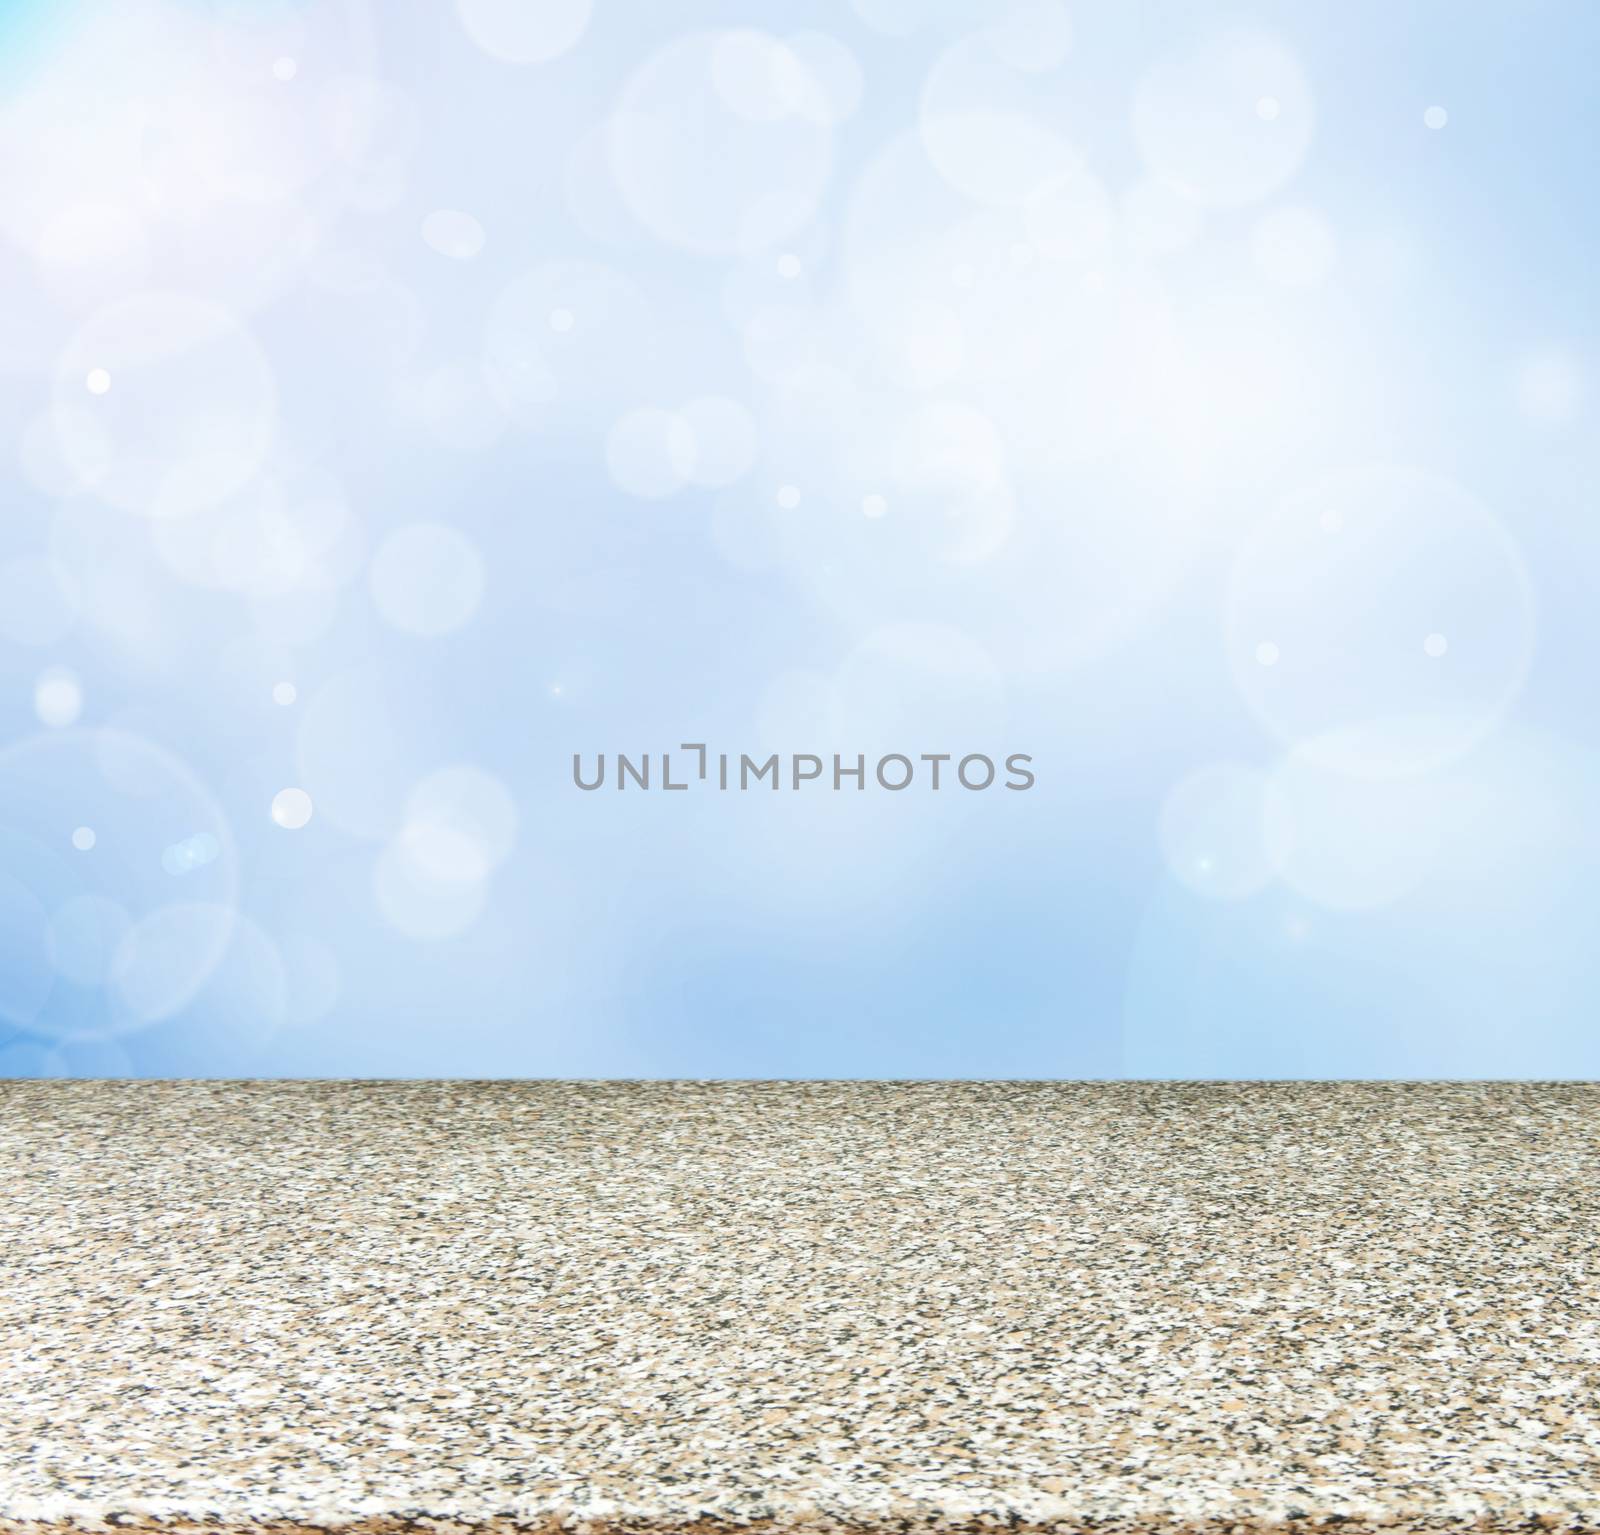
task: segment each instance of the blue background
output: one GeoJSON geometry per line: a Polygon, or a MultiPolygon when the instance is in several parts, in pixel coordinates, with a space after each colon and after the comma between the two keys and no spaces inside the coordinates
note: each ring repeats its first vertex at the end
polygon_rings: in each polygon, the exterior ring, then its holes
{"type": "Polygon", "coordinates": [[[132,0],[116,7],[0,1],[0,1075],[1593,1076],[1600,1064],[1597,508],[1593,156],[1600,13],[1587,4],[766,4],[132,0]],[[668,752],[695,740],[721,752],[1030,752],[1032,791],[579,793],[572,754],[668,752]]]}

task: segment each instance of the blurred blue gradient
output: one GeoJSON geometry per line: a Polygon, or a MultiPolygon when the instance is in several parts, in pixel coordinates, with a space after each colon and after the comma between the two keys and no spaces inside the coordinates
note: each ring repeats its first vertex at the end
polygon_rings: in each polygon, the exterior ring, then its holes
{"type": "Polygon", "coordinates": [[[1600,1072],[1600,723],[1600,435],[1596,431],[1594,6],[1059,4],[1054,0],[868,0],[782,4],[132,0],[117,6],[0,3],[0,1075],[1590,1077],[1600,1072]],[[1031,753],[1033,790],[579,792],[572,755],[677,752],[685,741],[732,753],[1031,753]]]}

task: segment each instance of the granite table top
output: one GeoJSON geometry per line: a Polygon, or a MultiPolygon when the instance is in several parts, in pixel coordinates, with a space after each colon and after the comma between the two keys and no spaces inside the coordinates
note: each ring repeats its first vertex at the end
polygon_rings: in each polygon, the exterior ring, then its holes
{"type": "Polygon", "coordinates": [[[1347,1531],[1600,1529],[1600,1086],[1568,1084],[200,1083],[0,1083],[0,1533],[124,1527],[168,1531],[917,1531],[1250,1531],[1340,1523],[1347,1531]]]}

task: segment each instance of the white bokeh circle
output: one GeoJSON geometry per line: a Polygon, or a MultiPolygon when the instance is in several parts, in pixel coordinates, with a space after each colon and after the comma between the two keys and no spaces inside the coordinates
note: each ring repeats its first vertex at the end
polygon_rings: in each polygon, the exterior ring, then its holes
{"type": "Polygon", "coordinates": [[[1351,775],[1329,764],[1314,741],[1287,753],[1271,774],[1271,784],[1296,831],[1281,870],[1286,885],[1321,906],[1337,910],[1373,909],[1395,901],[1427,877],[1446,836],[1458,793],[1433,774],[1351,775]]]}
{"type": "Polygon", "coordinates": [[[1306,155],[1315,122],[1312,92],[1299,62],[1289,47],[1267,34],[1237,28],[1211,38],[1193,50],[1159,60],[1139,82],[1134,97],[1133,124],[1136,143],[1151,173],[1188,199],[1205,206],[1232,207],[1259,201],[1279,189],[1297,172],[1306,155]],[[1260,111],[1263,101],[1275,103],[1275,111],[1260,111]]]}
{"type": "Polygon", "coordinates": [[[1239,547],[1228,587],[1226,640],[1234,681],[1254,713],[1276,738],[1346,772],[1382,774],[1427,768],[1464,750],[1494,727],[1521,686],[1534,645],[1535,602],[1521,553],[1505,529],[1483,505],[1452,482],[1410,470],[1372,469],[1340,475],[1284,502],[1239,547]],[[1446,656],[1428,655],[1423,639],[1433,633],[1449,636],[1446,656]],[[1266,645],[1272,647],[1273,665],[1262,665],[1266,645]]]}
{"type": "Polygon", "coordinates": [[[177,294],[147,294],[110,304],[89,317],[66,345],[55,370],[54,419],[62,457],[81,481],[111,506],[153,517],[181,517],[218,504],[248,483],[274,440],[277,404],[273,374],[256,339],[224,308],[208,300],[177,294]],[[95,369],[108,369],[115,385],[94,399],[85,394],[84,379],[95,369]]]}
{"type": "Polygon", "coordinates": [[[314,814],[314,807],[311,797],[302,788],[288,787],[279,791],[272,800],[270,810],[272,820],[281,828],[288,830],[299,830],[308,825],[314,814]]]}
{"type": "Polygon", "coordinates": [[[1081,169],[1082,155],[1056,132],[1051,120],[1051,97],[1033,85],[1026,72],[993,46],[990,33],[977,33],[950,46],[934,63],[924,83],[917,119],[921,144],[933,168],[950,186],[978,204],[1017,207],[1044,185],[1081,169]]]}
{"type": "Polygon", "coordinates": [[[400,411],[417,422],[435,440],[458,452],[482,453],[500,439],[507,427],[507,414],[493,382],[479,362],[456,361],[402,375],[394,384],[394,399],[400,411]]]}
{"type": "Polygon", "coordinates": [[[515,64],[545,63],[568,52],[580,41],[590,22],[593,0],[456,0],[456,11],[468,36],[483,52],[499,60],[515,64]]]}
{"type": "Polygon", "coordinates": [[[990,49],[1015,69],[1032,73],[1045,72],[1059,68],[1069,54],[1073,38],[1073,30],[1070,16],[1062,0],[1011,0],[1008,4],[985,8],[986,26],[980,34],[990,49]]]}
{"type": "Polygon", "coordinates": [[[491,304],[486,324],[483,363],[488,386],[504,410],[522,426],[540,425],[563,412],[587,425],[602,406],[617,409],[639,397],[642,357],[647,354],[659,319],[643,289],[612,267],[586,262],[548,262],[533,268],[508,283],[491,304]]]}
{"type": "Polygon", "coordinates": [[[95,987],[104,985],[111,975],[113,960],[132,924],[131,916],[120,903],[98,894],[88,893],[68,899],[52,913],[49,934],[49,951],[52,964],[57,973],[80,986],[95,987]]]}
{"type": "Polygon", "coordinates": [[[1287,800],[1267,774],[1242,764],[1223,761],[1200,768],[1172,787],[1162,805],[1159,826],[1161,847],[1169,870],[1186,887],[1208,898],[1230,900],[1246,897],[1265,887],[1282,868],[1293,844],[1293,825],[1287,800]]]}
{"type": "Polygon", "coordinates": [[[487,578],[482,554],[464,534],[443,523],[414,523],[393,531],[380,545],[369,571],[369,586],[376,609],[385,621],[402,632],[433,638],[456,631],[471,621],[481,601],[487,578]]]}
{"type": "Polygon", "coordinates": [[[34,686],[34,710],[41,723],[52,728],[63,728],[75,724],[81,715],[83,706],[82,686],[76,674],[65,668],[53,667],[40,674],[34,686]]]}
{"type": "Polygon", "coordinates": [[[65,443],[75,435],[93,434],[96,402],[87,398],[76,407],[68,406],[42,409],[30,417],[23,429],[20,444],[20,464],[23,476],[28,483],[48,497],[65,499],[88,489],[82,473],[69,457],[65,443]],[[76,433],[62,430],[57,423],[58,410],[84,418],[76,433]]]}
{"type": "Polygon", "coordinates": [[[1024,221],[1032,247],[1048,260],[1095,261],[1106,257],[1115,231],[1115,212],[1109,195],[1102,183],[1083,166],[1073,165],[1035,184],[1024,203],[1024,221]]]}
{"type": "Polygon", "coordinates": [[[519,818],[514,800],[502,782],[485,770],[467,763],[436,770],[417,783],[407,800],[403,836],[408,840],[408,856],[422,873],[435,880],[450,883],[483,881],[508,857],[516,839],[519,818]]]}
{"type": "Polygon", "coordinates": [[[335,158],[359,174],[353,193],[356,205],[370,212],[388,211],[403,196],[410,161],[422,139],[423,128],[420,111],[412,96],[393,82],[368,75],[339,74],[325,82],[319,99],[324,137],[335,158]]]}
{"type": "Polygon", "coordinates": [[[381,669],[369,664],[336,674],[310,695],[301,709],[296,739],[296,782],[310,794],[319,818],[352,835],[367,838],[387,838],[400,823],[406,794],[417,770],[418,749],[400,729],[407,714],[381,669]]]}
{"type": "Polygon", "coordinates": [[[1106,458],[1134,429],[1145,428],[1171,330],[1170,305],[1155,275],[1100,262],[1114,244],[1115,214],[1100,182],[1076,159],[1020,192],[1017,208],[975,209],[934,172],[917,137],[907,134],[892,141],[866,166],[853,191],[843,232],[848,292],[856,316],[893,382],[924,393],[954,389],[1001,424],[1015,458],[1049,468],[1106,458]]]}
{"type": "Polygon", "coordinates": [[[803,31],[786,36],[783,43],[799,60],[809,76],[812,87],[803,98],[802,111],[830,124],[838,124],[853,115],[860,105],[864,88],[863,70],[854,53],[835,36],[817,31],[803,31]]]}
{"type": "Polygon", "coordinates": [[[437,253],[451,259],[464,261],[473,259],[483,250],[487,237],[483,226],[474,216],[461,210],[437,209],[425,216],[420,227],[424,243],[437,253]]]}
{"type": "Polygon", "coordinates": [[[0,864],[6,872],[0,903],[7,913],[0,1018],[56,1039],[99,1038],[130,1032],[175,1013],[193,998],[217,964],[229,940],[238,886],[238,862],[227,825],[214,798],[186,766],[169,753],[127,730],[63,729],[27,739],[0,751],[0,864]],[[175,876],[169,852],[174,846],[204,844],[210,855],[175,876]],[[196,906],[211,915],[193,920],[196,906]]]}
{"type": "MultiPolygon", "coordinates": [[[[289,987],[285,964],[274,939],[256,920],[241,911],[232,914],[227,945],[216,967],[193,1002],[202,1013],[215,1045],[243,1065],[249,1065],[289,1019],[289,987]]],[[[216,914],[196,911],[189,919],[203,928],[216,914]]]]}
{"type": "Polygon", "coordinates": [[[1470,753],[1432,773],[1382,781],[1352,779],[1297,753],[1274,769],[1273,780],[1295,800],[1296,843],[1279,882],[1253,900],[1201,903],[1167,880],[1157,886],[1127,957],[1124,1067],[1138,1073],[1189,1078],[1389,1077],[1437,1074],[1480,1079],[1526,1074],[1531,1051],[1551,1077],[1591,1078],[1597,1057],[1590,1015],[1600,960],[1592,940],[1600,899],[1588,874],[1600,849],[1600,783],[1594,751],[1547,734],[1510,724],[1470,753]]]}
{"type": "Polygon", "coordinates": [[[28,884],[0,869],[0,1019],[12,1025],[31,1028],[52,992],[56,968],[52,961],[49,913],[28,884]]]}
{"type": "Polygon", "coordinates": [[[678,413],[692,435],[693,455],[687,477],[697,485],[719,487],[731,484],[747,473],[754,463],[759,445],[759,429],[753,413],[739,401],[721,396],[703,396],[687,402],[678,413]]]}
{"type": "Polygon", "coordinates": [[[330,590],[357,577],[365,562],[364,536],[338,483],[318,475],[291,483],[265,472],[219,506],[191,517],[156,522],[151,537],[157,552],[172,572],[185,582],[263,599],[330,590]]]}
{"type": "Polygon", "coordinates": [[[627,494],[643,499],[661,499],[671,496],[688,482],[696,460],[695,436],[687,421],[677,412],[652,406],[633,409],[619,418],[608,432],[605,449],[606,466],[613,482],[627,494]]]}
{"type": "Polygon", "coordinates": [[[725,257],[763,251],[802,228],[813,215],[825,191],[832,165],[832,132],[816,104],[829,98],[797,52],[777,37],[752,29],[692,33],[675,39],[640,67],[625,86],[609,130],[609,160],[621,196],[637,220],[662,242],[704,255],[725,257]],[[706,146],[717,146],[715,174],[707,174],[706,146]]]}
{"type": "Polygon", "coordinates": [[[1573,421],[1583,408],[1587,389],[1584,365],[1571,346],[1556,344],[1540,347],[1519,359],[1514,371],[1514,388],[1518,407],[1527,418],[1544,426],[1563,426],[1573,421]]]}
{"type": "Polygon", "coordinates": [[[390,926],[407,938],[424,942],[439,941],[459,935],[475,924],[487,908],[488,881],[442,877],[435,871],[440,847],[426,829],[405,828],[382,850],[374,864],[372,879],[373,895],[380,914],[390,926]]]}
{"type": "MultiPolygon", "coordinates": [[[[333,76],[377,65],[376,15],[369,0],[330,0],[316,6],[212,4],[120,7],[105,28],[79,29],[53,17],[48,47],[28,49],[0,110],[0,283],[11,291],[11,251],[25,262],[36,303],[12,304],[0,347],[0,368],[48,369],[64,324],[91,306],[148,290],[156,273],[172,291],[218,299],[240,314],[281,293],[302,270],[313,246],[352,197],[352,183],[319,142],[322,125],[306,95],[333,76]],[[298,78],[291,86],[281,76],[286,64],[298,78]]],[[[125,381],[110,367],[115,394],[125,381]]]]}
{"type": "Polygon", "coordinates": [[[66,636],[78,619],[81,603],[80,585],[68,568],[48,555],[22,555],[0,562],[0,638],[33,648],[54,645],[66,636]]]}

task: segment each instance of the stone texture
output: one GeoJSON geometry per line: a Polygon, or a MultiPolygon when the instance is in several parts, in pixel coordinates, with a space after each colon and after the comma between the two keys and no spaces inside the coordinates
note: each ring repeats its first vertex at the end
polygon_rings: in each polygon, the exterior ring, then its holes
{"type": "Polygon", "coordinates": [[[1600,1087],[1550,1084],[192,1083],[0,1083],[0,1531],[33,1533],[116,1523],[163,1530],[482,1529],[905,1531],[926,1528],[1221,1532],[1339,1521],[1349,1530],[1600,1529],[1600,1087]]]}

